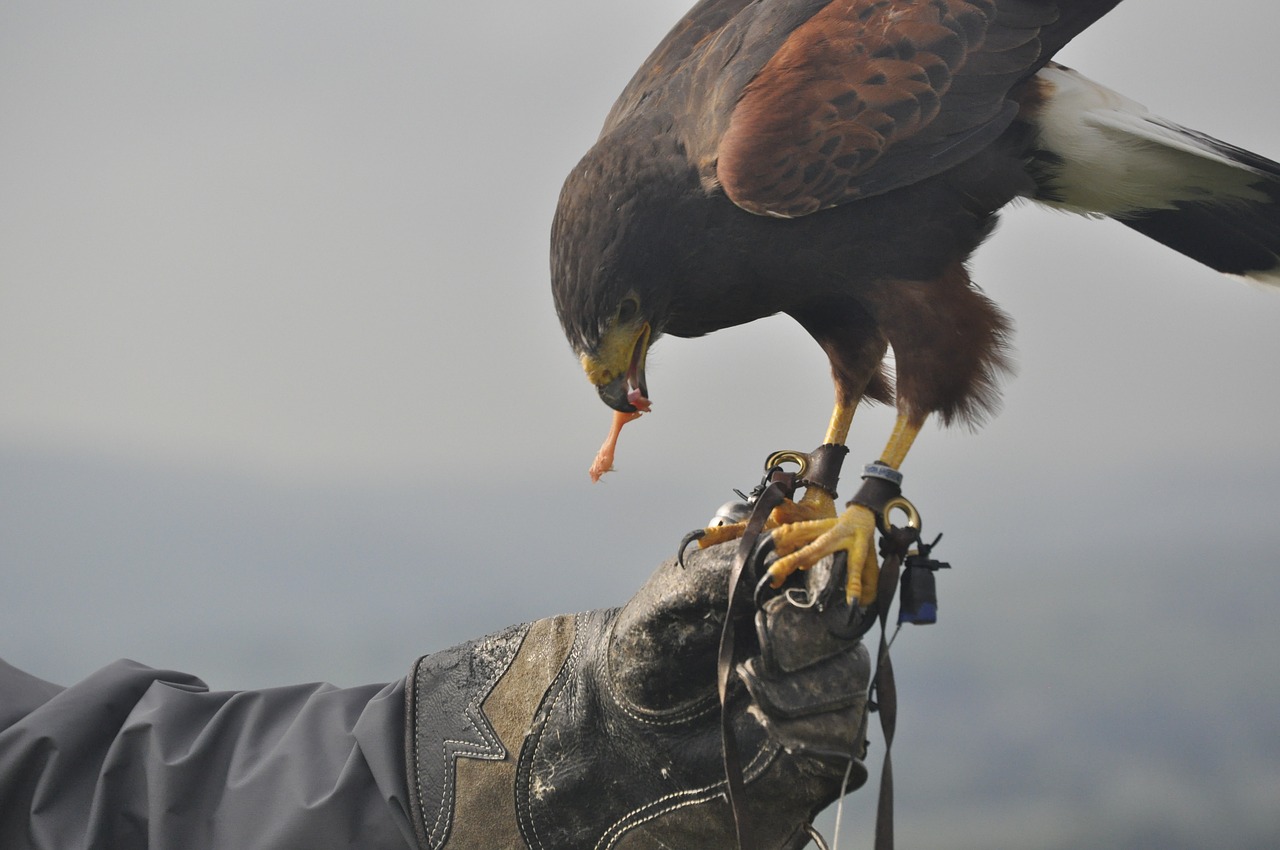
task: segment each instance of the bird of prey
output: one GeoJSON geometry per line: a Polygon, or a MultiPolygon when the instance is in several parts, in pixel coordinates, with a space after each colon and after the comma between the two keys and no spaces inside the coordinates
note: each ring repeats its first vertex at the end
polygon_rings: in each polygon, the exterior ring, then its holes
{"type": "MultiPolygon", "coordinates": [[[[1280,164],[1170,122],[1051,59],[1066,43],[1117,5],[1120,0],[702,0],[674,27],[624,88],[597,141],[564,183],[552,229],[551,262],[554,299],[564,331],[601,398],[617,412],[615,426],[649,408],[646,351],[663,334],[692,337],[783,312],[797,321],[830,357],[836,402],[824,442],[843,444],[860,401],[895,403],[898,419],[878,462],[897,471],[927,417],[973,425],[993,410],[1011,322],[971,281],[965,261],[993,229],[999,209],[1019,197],[1080,214],[1107,216],[1220,272],[1280,284],[1280,164]],[[882,362],[891,349],[894,375],[882,362]]],[[[850,553],[848,595],[866,602],[872,593],[874,515],[857,505],[837,516],[832,494],[811,486],[800,500],[784,504],[770,520],[781,559],[770,569],[776,582],[842,548],[850,553]]],[[[704,546],[741,531],[709,529],[704,546]]]]}

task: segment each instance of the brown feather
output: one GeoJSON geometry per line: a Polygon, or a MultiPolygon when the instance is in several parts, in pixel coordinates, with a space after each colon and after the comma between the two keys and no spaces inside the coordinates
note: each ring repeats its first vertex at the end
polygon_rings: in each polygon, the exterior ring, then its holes
{"type": "Polygon", "coordinates": [[[957,261],[932,281],[892,281],[881,286],[867,299],[876,304],[879,327],[895,354],[898,410],[917,423],[933,412],[946,424],[957,422],[977,426],[998,409],[1000,378],[1012,370],[1008,347],[1012,331],[1011,321],[994,303],[972,285],[963,263],[957,261]]]}
{"type": "Polygon", "coordinates": [[[717,149],[716,178],[730,199],[747,211],[791,218],[931,176],[961,161],[990,140],[1012,120],[1014,109],[1007,99],[1008,89],[1042,58],[1037,28],[1055,15],[1051,6],[1040,6],[1040,17],[1014,16],[1014,27],[1003,24],[992,0],[835,0],[793,31],[743,91],[717,149]],[[895,171],[880,163],[893,150],[907,166],[895,171]],[[953,88],[972,94],[968,97],[949,99],[953,88]]]}
{"type": "Polygon", "coordinates": [[[869,0],[836,0],[795,30],[745,90],[719,147],[718,177],[730,199],[749,211],[791,216],[810,213],[859,192],[853,178],[873,166],[893,140],[918,133],[936,115],[939,99],[949,86],[952,73],[967,58],[968,39],[956,13],[970,4],[957,0],[941,3],[876,3],[869,0]]]}

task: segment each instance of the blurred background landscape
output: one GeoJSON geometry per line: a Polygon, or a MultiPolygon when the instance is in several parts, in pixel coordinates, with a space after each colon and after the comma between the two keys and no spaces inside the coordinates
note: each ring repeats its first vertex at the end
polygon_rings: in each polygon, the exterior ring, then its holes
{"type": "MultiPolygon", "coordinates": [[[[610,421],[562,338],[548,293],[547,234],[561,180],[589,145],[628,76],[685,10],[686,0],[477,4],[282,2],[56,4],[11,0],[0,9],[0,534],[0,658],[64,685],[119,657],[198,674],[216,690],[322,680],[345,686],[400,678],[418,655],[538,616],[619,604],[722,502],[756,483],[768,452],[817,444],[831,406],[825,356],[784,316],[692,341],[663,339],[649,360],[654,412],[624,432],[615,473],[593,487],[585,471],[610,421]]],[[[957,848],[1273,848],[1280,840],[1280,396],[1280,295],[1219,276],[1120,226],[1026,207],[1010,210],[973,265],[974,278],[1016,319],[1018,376],[1006,384],[1004,412],[978,434],[927,428],[906,464],[906,492],[923,511],[926,534],[942,531],[939,624],[905,629],[894,647],[902,706],[895,753],[901,846],[957,848]]],[[[1059,58],[1173,120],[1280,159],[1275,4],[1254,0],[1128,0],[1059,58]]],[[[893,418],[881,409],[855,419],[850,468],[875,457],[893,418]]],[[[842,847],[870,846],[875,794],[872,786],[849,800],[842,847]]]]}

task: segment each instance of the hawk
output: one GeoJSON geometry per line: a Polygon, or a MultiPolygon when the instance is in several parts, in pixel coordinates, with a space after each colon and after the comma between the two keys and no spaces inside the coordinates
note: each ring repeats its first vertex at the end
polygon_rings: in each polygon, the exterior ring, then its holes
{"type": "MultiPolygon", "coordinates": [[[[561,326],[601,399],[618,413],[595,473],[606,470],[620,424],[650,407],[645,365],[648,348],[663,335],[692,337],[780,313],[795,319],[829,355],[836,402],[824,442],[843,445],[860,402],[895,403],[898,417],[878,463],[897,471],[926,419],[974,425],[994,410],[1011,322],[971,281],[965,261],[993,230],[999,210],[1016,198],[1117,221],[1223,273],[1280,284],[1280,164],[1158,117],[1140,105],[1051,60],[1064,45],[1119,4],[1112,0],[702,0],[681,20],[638,70],[610,112],[597,142],[567,177],[550,235],[552,286],[561,326]],[[894,375],[883,363],[892,350],[894,375]]],[[[867,602],[872,594],[874,515],[856,505],[837,515],[832,494],[812,486],[770,518],[781,559],[770,569],[776,581],[842,548],[850,553],[848,596],[867,602]]],[[[732,527],[708,531],[704,546],[741,532],[732,527]]]]}

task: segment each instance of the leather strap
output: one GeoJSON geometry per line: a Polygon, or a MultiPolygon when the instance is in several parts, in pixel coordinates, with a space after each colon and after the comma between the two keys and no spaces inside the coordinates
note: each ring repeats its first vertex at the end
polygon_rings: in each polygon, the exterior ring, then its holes
{"type": "Polygon", "coordinates": [[[887,618],[899,581],[902,563],[910,546],[918,536],[918,530],[891,527],[881,539],[882,562],[876,601],[877,612],[880,623],[880,636],[876,670],[872,682],[885,748],[877,807],[874,846],[875,850],[894,850],[894,795],[891,750],[896,728],[897,694],[887,635],[887,618]]]}
{"type": "Polygon", "coordinates": [[[808,455],[808,462],[804,477],[796,482],[797,486],[815,487],[825,492],[833,499],[838,497],[837,489],[842,464],[849,450],[846,445],[835,443],[827,443],[820,446],[808,455]]]}
{"type": "Polygon", "coordinates": [[[886,479],[874,477],[865,477],[861,486],[847,504],[847,506],[859,505],[870,510],[882,519],[884,509],[892,499],[901,495],[900,485],[886,479]]]}
{"type": "Polygon", "coordinates": [[[745,822],[745,811],[740,807],[745,798],[745,785],[743,769],[732,725],[728,699],[728,684],[735,665],[733,656],[735,645],[734,611],[743,572],[769,515],[794,489],[794,474],[776,471],[770,475],[769,483],[756,499],[744,533],[740,539],[729,577],[729,587],[725,621],[721,633],[717,662],[717,685],[721,709],[721,734],[728,798],[733,817],[738,850],[748,850],[746,837],[752,834],[745,822]]]}

